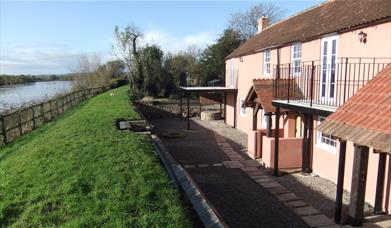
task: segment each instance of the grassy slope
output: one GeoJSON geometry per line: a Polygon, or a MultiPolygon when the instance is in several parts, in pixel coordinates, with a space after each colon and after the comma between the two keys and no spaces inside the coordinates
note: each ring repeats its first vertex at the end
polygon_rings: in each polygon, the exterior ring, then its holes
{"type": "Polygon", "coordinates": [[[89,226],[106,225],[110,226],[177,227],[187,227],[191,225],[186,212],[182,206],[178,194],[170,185],[167,177],[158,162],[152,151],[152,147],[148,137],[121,132],[115,129],[114,122],[115,118],[138,118],[136,114],[129,104],[126,94],[126,87],[115,90],[116,96],[111,97],[106,93],[96,97],[67,113],[55,122],[49,123],[14,143],[0,149],[0,226],[8,225],[23,226],[29,225],[38,226],[54,226],[58,225],[73,226],[89,226]]]}

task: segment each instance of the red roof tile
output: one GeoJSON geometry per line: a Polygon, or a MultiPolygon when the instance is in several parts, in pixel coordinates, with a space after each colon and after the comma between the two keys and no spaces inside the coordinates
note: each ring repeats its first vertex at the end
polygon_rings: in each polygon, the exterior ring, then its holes
{"type": "Polygon", "coordinates": [[[253,54],[259,52],[264,49],[287,45],[294,42],[301,42],[317,38],[323,35],[348,30],[369,24],[385,20],[389,21],[391,17],[391,0],[335,0],[333,1],[328,1],[315,7],[311,8],[291,17],[272,25],[253,37],[249,39],[243,44],[226,57],[227,59],[242,56],[253,54]]]}
{"type": "Polygon", "coordinates": [[[330,134],[342,139],[351,141],[360,145],[367,146],[385,152],[391,153],[391,64],[387,64],[389,65],[379,73],[375,78],[370,81],[333,114],[326,118],[327,119],[318,126],[318,130],[327,134],[330,134]]]}

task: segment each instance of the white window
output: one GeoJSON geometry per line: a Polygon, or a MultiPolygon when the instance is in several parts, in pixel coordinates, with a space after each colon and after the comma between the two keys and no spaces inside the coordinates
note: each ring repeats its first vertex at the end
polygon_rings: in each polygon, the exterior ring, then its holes
{"type": "Polygon", "coordinates": [[[295,77],[296,76],[300,75],[301,71],[300,64],[301,66],[301,43],[297,43],[293,45],[292,46],[291,50],[292,56],[292,73],[295,77]]]}
{"type": "Polygon", "coordinates": [[[268,128],[267,127],[268,116],[264,114],[263,116],[262,114],[262,125],[264,128],[268,128]]]}
{"type": "MultiPolygon", "coordinates": [[[[334,136],[326,134],[323,133],[318,131],[317,134],[317,145],[320,146],[320,147],[333,152],[336,152],[337,139],[334,136]]],[[[322,116],[319,116],[318,119],[318,125],[325,120],[326,117],[322,116]]]]}
{"type": "Polygon", "coordinates": [[[246,114],[246,110],[245,101],[242,97],[240,100],[240,114],[241,116],[245,116],[246,114]]]}
{"type": "Polygon", "coordinates": [[[230,76],[230,80],[229,85],[230,87],[234,87],[235,85],[235,63],[233,59],[232,58],[231,63],[230,76]]]}
{"type": "Polygon", "coordinates": [[[270,50],[266,50],[264,53],[264,58],[263,67],[264,75],[270,75],[271,70],[270,67],[271,67],[270,64],[270,50]]]}

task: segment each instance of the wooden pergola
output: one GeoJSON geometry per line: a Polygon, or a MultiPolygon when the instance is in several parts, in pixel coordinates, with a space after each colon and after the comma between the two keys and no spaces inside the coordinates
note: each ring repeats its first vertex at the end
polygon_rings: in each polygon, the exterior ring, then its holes
{"type": "MultiPolygon", "coordinates": [[[[184,93],[187,100],[187,130],[190,130],[190,97],[192,93],[198,93],[196,94],[203,93],[207,93],[205,92],[212,93],[221,93],[223,97],[224,107],[224,122],[226,122],[226,110],[227,96],[227,92],[234,92],[236,96],[237,89],[235,88],[226,87],[222,86],[206,86],[202,87],[180,87],[181,91],[180,102],[180,111],[182,116],[183,106],[183,101],[182,103],[183,93],[184,93]]],[[[236,113],[236,97],[235,95],[234,110],[235,108],[234,113],[236,113]]]]}
{"type": "Polygon", "coordinates": [[[316,130],[337,137],[340,141],[339,161],[337,187],[335,218],[336,222],[340,222],[341,215],[346,153],[346,143],[349,141],[354,143],[354,155],[351,189],[351,193],[349,207],[349,222],[353,225],[358,226],[362,225],[363,219],[369,152],[369,148],[373,148],[374,153],[379,153],[374,211],[375,214],[382,214],[388,206],[391,177],[391,172],[389,168],[386,182],[386,165],[387,155],[389,158],[389,164],[391,164],[391,90],[391,64],[390,64],[334,113],[328,117],[316,130]],[[384,196],[386,188],[386,199],[384,204],[384,196]]]}

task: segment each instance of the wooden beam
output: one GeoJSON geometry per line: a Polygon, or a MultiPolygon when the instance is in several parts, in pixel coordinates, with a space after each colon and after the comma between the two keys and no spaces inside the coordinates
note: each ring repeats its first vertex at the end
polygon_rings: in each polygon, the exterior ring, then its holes
{"type": "Polygon", "coordinates": [[[380,153],[379,155],[378,168],[376,190],[375,202],[374,209],[374,214],[380,214],[384,213],[383,206],[384,188],[385,184],[386,162],[387,154],[385,153],[380,153]]]}
{"type": "Polygon", "coordinates": [[[309,130],[308,119],[309,119],[308,114],[304,114],[304,123],[303,138],[302,155],[302,172],[305,173],[307,172],[307,167],[308,149],[308,128],[309,130]]]}
{"type": "Polygon", "coordinates": [[[259,108],[258,107],[258,103],[253,109],[253,123],[252,130],[257,130],[257,117],[259,108]]]}
{"type": "Polygon", "coordinates": [[[279,126],[280,112],[280,108],[278,107],[276,107],[275,128],[275,137],[274,154],[274,175],[277,176],[279,175],[279,168],[278,164],[279,160],[279,126]]]}
{"type": "Polygon", "coordinates": [[[272,137],[272,113],[268,112],[267,114],[266,112],[267,118],[267,137],[272,137]]]}
{"type": "Polygon", "coordinates": [[[190,97],[190,92],[187,92],[187,130],[190,130],[190,101],[189,103],[190,97]]]}
{"type": "Polygon", "coordinates": [[[336,223],[340,223],[341,221],[341,217],[343,202],[343,190],[344,180],[345,170],[346,150],[346,141],[340,141],[339,156],[338,173],[337,186],[336,193],[336,197],[335,212],[334,219],[336,223]]]}
{"type": "Polygon", "coordinates": [[[348,221],[351,225],[356,226],[362,226],[364,213],[365,195],[368,165],[369,149],[368,147],[357,145],[355,143],[354,153],[352,174],[351,191],[349,207],[349,217],[348,221]]]}

